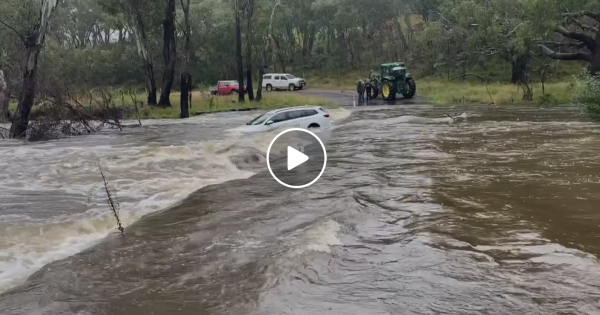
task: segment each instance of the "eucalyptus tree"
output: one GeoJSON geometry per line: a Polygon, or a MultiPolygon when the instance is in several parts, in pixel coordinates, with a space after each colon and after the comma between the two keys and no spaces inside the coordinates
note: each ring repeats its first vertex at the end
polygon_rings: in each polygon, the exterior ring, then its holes
{"type": "Polygon", "coordinates": [[[147,103],[152,106],[157,105],[157,90],[155,74],[155,66],[154,59],[152,55],[150,35],[152,31],[156,29],[159,9],[159,4],[158,0],[152,0],[148,1],[142,0],[98,0],[98,3],[110,14],[121,17],[128,26],[131,31],[136,44],[138,58],[141,62],[145,77],[145,86],[147,94],[147,103]]]}
{"type": "Polygon", "coordinates": [[[175,69],[177,60],[176,45],[176,29],[175,25],[176,11],[176,0],[166,0],[165,16],[163,22],[163,56],[165,64],[162,80],[160,100],[159,101],[159,106],[166,107],[171,107],[170,96],[175,75],[175,69]]]}
{"type": "MultiPolygon", "coordinates": [[[[3,15],[0,20],[0,24],[5,28],[13,32],[20,40],[22,52],[22,85],[19,97],[17,109],[13,119],[9,134],[10,138],[24,138],[28,127],[31,110],[34,104],[37,86],[38,64],[39,56],[43,48],[50,22],[54,12],[59,4],[59,0],[24,0],[18,5],[11,3],[15,6],[9,9],[6,7],[2,8],[3,15]]],[[[3,2],[4,5],[10,5],[10,2],[3,2]]]]}
{"type": "Polygon", "coordinates": [[[243,64],[242,47],[242,28],[241,24],[242,6],[242,0],[233,0],[234,6],[235,30],[235,51],[237,66],[237,76],[240,87],[238,93],[238,102],[242,103],[245,101],[244,76],[243,64]]]}
{"type": "Polygon", "coordinates": [[[190,18],[190,0],[180,0],[180,3],[183,15],[183,24],[182,29],[184,40],[182,59],[180,73],[180,113],[181,118],[187,118],[190,116],[189,111],[190,105],[191,107],[190,95],[192,87],[192,76],[190,73],[189,67],[192,47],[191,40],[191,34],[192,30],[190,18]]]}
{"type": "Polygon", "coordinates": [[[547,1],[533,1],[532,11],[538,14],[532,15],[535,19],[538,28],[545,30],[545,39],[539,41],[538,45],[548,57],[559,60],[582,61],[589,64],[589,72],[593,75],[600,75],[600,2],[591,0],[570,0],[564,1],[551,0],[547,1]]]}

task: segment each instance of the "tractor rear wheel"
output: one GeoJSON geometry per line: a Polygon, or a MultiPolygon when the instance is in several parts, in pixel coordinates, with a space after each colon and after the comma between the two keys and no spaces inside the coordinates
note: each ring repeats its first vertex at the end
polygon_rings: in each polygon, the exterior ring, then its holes
{"type": "Polygon", "coordinates": [[[416,83],[413,78],[407,78],[406,80],[405,93],[403,94],[404,98],[410,99],[414,97],[416,93],[416,83]]]}
{"type": "Polygon", "coordinates": [[[381,89],[382,94],[382,98],[387,101],[391,101],[395,100],[396,96],[396,85],[389,81],[384,81],[382,84],[382,91],[381,89]]]}

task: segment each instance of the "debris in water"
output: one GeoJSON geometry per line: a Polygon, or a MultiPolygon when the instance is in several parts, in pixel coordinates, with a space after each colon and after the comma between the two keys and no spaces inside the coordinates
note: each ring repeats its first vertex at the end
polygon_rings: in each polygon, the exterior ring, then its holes
{"type": "Polygon", "coordinates": [[[117,228],[121,233],[122,236],[124,236],[124,229],[122,226],[121,221],[119,215],[120,205],[117,198],[115,193],[111,192],[109,185],[105,176],[102,170],[100,160],[98,160],[98,167],[103,180],[103,182],[107,196],[107,201],[108,205],[112,212],[117,222],[117,228]]]}

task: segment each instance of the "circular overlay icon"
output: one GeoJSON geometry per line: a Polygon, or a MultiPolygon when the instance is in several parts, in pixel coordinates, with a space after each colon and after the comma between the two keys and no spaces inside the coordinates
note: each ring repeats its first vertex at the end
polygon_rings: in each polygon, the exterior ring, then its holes
{"type": "Polygon", "coordinates": [[[271,174],[277,182],[286,187],[296,189],[306,188],[318,181],[325,170],[327,159],[327,155],[325,147],[320,138],[312,132],[304,129],[294,128],[282,132],[273,139],[267,151],[267,164],[271,174]]]}

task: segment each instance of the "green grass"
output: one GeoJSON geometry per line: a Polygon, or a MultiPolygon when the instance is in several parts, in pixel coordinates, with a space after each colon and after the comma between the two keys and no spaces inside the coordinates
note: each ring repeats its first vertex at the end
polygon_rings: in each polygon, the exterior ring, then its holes
{"type": "Polygon", "coordinates": [[[318,72],[309,71],[306,75],[306,78],[309,88],[325,89],[354,90],[356,87],[358,80],[367,80],[370,72],[366,70],[364,71],[336,72],[332,71],[318,72]]]}
{"type": "MultiPolygon", "coordinates": [[[[436,79],[425,79],[417,81],[417,88],[418,94],[422,95],[431,100],[432,102],[442,104],[460,104],[464,103],[481,104],[487,104],[491,103],[490,94],[493,99],[494,103],[499,105],[506,104],[521,104],[528,103],[522,100],[523,95],[523,91],[513,84],[501,83],[490,83],[486,90],[486,85],[482,83],[469,81],[464,82],[460,81],[449,82],[436,79]]],[[[572,94],[573,84],[570,82],[554,82],[545,84],[545,88],[546,96],[544,97],[542,91],[542,87],[540,83],[536,83],[532,85],[534,95],[534,99],[533,103],[540,104],[570,104],[572,101],[572,94]]]]}
{"type": "MultiPolygon", "coordinates": [[[[464,81],[449,81],[445,79],[429,77],[421,78],[416,77],[417,87],[417,93],[437,104],[491,104],[490,93],[495,104],[524,104],[529,102],[523,101],[523,91],[513,84],[499,82],[491,83],[487,86],[482,82],[470,80],[464,81]]],[[[368,71],[353,71],[346,74],[329,73],[311,73],[307,80],[311,88],[324,89],[355,90],[358,80],[367,78],[368,71]]],[[[572,103],[572,92],[575,82],[569,81],[545,83],[545,96],[543,95],[541,82],[532,84],[534,96],[534,104],[546,105],[567,104],[572,103]]]]}
{"type": "MultiPolygon", "coordinates": [[[[533,102],[523,101],[523,91],[516,85],[503,82],[507,79],[496,78],[501,81],[490,83],[487,88],[481,81],[472,79],[465,81],[458,80],[452,81],[439,77],[426,77],[414,76],[417,84],[417,93],[435,103],[442,104],[491,104],[490,93],[495,104],[525,104],[530,103],[544,105],[572,104],[572,91],[575,84],[573,80],[572,67],[562,67],[554,77],[564,79],[560,81],[555,80],[545,83],[545,96],[542,90],[542,86],[540,82],[532,84],[534,98],[533,102]],[[567,73],[566,70],[572,71],[567,73]]],[[[308,71],[305,75],[310,88],[317,89],[347,90],[354,91],[358,80],[368,79],[369,69],[346,72],[325,70],[321,71],[308,71]]],[[[508,68],[503,71],[497,70],[498,74],[511,70],[508,68]]]]}
{"type": "MultiPolygon", "coordinates": [[[[331,101],[317,97],[304,95],[294,92],[275,92],[263,93],[263,98],[261,102],[250,102],[246,97],[246,102],[239,104],[237,96],[214,96],[210,95],[206,92],[202,94],[194,91],[192,99],[192,107],[190,111],[191,116],[207,113],[222,112],[226,111],[250,109],[262,109],[264,110],[307,105],[325,106],[334,105],[331,101]]],[[[172,93],[170,98],[172,106],[168,108],[154,107],[146,105],[139,107],[140,118],[145,119],[176,119],[180,118],[180,93],[172,93]]],[[[119,107],[128,108],[124,112],[126,119],[138,119],[132,105],[134,100],[128,95],[126,95],[123,100],[121,97],[115,97],[115,106],[119,107]]],[[[143,94],[136,94],[137,102],[145,102],[147,96],[143,94]]],[[[9,109],[14,113],[17,108],[17,102],[11,102],[9,109]]],[[[31,112],[35,113],[41,109],[35,105],[31,112]]],[[[84,105],[88,102],[86,98],[84,105]]],[[[114,96],[118,95],[115,91],[114,96]]]]}
{"type": "MultiPolygon", "coordinates": [[[[260,102],[251,102],[247,100],[241,104],[237,102],[237,96],[209,96],[205,94],[194,93],[192,99],[192,106],[190,113],[193,115],[208,113],[258,108],[265,110],[297,106],[312,105],[326,106],[334,104],[330,101],[316,97],[301,95],[297,93],[289,92],[272,92],[263,94],[263,100],[260,102]]],[[[140,109],[140,115],[142,119],[175,119],[180,117],[180,93],[175,93],[171,95],[172,107],[166,108],[162,108],[145,106],[140,109]]],[[[135,113],[131,113],[128,118],[136,118],[135,113]]],[[[140,95],[138,99],[144,99],[140,95]]]]}

